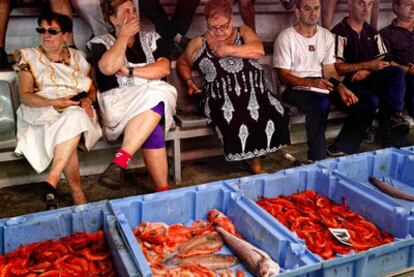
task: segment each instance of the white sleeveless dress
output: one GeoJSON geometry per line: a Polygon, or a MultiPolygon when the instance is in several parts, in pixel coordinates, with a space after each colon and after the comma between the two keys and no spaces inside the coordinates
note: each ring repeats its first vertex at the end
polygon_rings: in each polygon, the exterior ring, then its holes
{"type": "MultiPolygon", "coordinates": [[[[71,106],[62,111],[57,111],[53,106],[43,107],[30,107],[22,103],[17,111],[17,146],[15,150],[15,154],[23,154],[35,170],[39,173],[45,170],[54,158],[54,149],[56,145],[71,139],[80,134],[83,134],[85,145],[89,151],[93,146],[102,135],[102,131],[97,121],[97,117],[95,111],[92,120],[87,114],[84,109],[78,106],[71,106]]],[[[50,99],[54,99],[71,95],[75,95],[82,91],[88,91],[93,82],[89,77],[90,67],[85,58],[82,52],[69,48],[70,54],[70,64],[56,63],[50,61],[39,48],[29,48],[27,49],[21,49],[21,58],[19,65],[26,64],[30,66],[30,71],[34,78],[36,86],[35,94],[50,99]]]]}

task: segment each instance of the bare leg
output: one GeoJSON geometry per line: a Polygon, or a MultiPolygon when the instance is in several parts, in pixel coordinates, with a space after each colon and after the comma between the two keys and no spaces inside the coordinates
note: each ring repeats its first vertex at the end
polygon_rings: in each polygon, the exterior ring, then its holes
{"type": "Polygon", "coordinates": [[[239,8],[241,16],[243,20],[244,24],[251,28],[252,30],[256,32],[255,21],[255,10],[253,2],[253,0],[239,0],[239,8]]]}
{"type": "MultiPolygon", "coordinates": [[[[50,2],[51,10],[55,12],[69,16],[71,19],[72,17],[72,11],[71,7],[70,2],[69,0],[50,0],[50,2]]],[[[72,46],[76,44],[74,44],[73,33],[71,33],[66,43],[68,46],[72,46]]]]}
{"type": "Polygon", "coordinates": [[[10,12],[10,0],[0,0],[0,48],[3,47],[4,49],[5,45],[5,40],[7,28],[9,20],[10,12]]]}
{"type": "Polygon", "coordinates": [[[323,0],[322,3],[322,26],[327,29],[330,30],[335,11],[337,0],[323,0]]]}
{"type": "Polygon", "coordinates": [[[55,146],[53,164],[52,162],[52,167],[46,180],[50,184],[55,187],[56,187],[62,173],[72,155],[74,151],[75,152],[80,139],[80,135],[79,135],[69,140],[64,142],[63,142],[55,146]]]}
{"type": "Polygon", "coordinates": [[[122,149],[132,155],[136,154],[135,153],[142,145],[153,131],[159,122],[161,118],[159,114],[151,110],[147,110],[131,119],[127,124],[124,131],[124,137],[122,145],[122,149]]]}
{"type": "Polygon", "coordinates": [[[379,15],[380,9],[380,0],[374,0],[371,14],[371,18],[370,22],[372,27],[375,29],[377,29],[379,15]]]}
{"type": "Polygon", "coordinates": [[[144,149],[143,152],[144,159],[146,166],[146,168],[157,188],[168,187],[168,168],[167,155],[166,148],[162,148],[160,149],[144,149]]]}
{"type": "Polygon", "coordinates": [[[87,200],[81,186],[80,175],[79,168],[80,170],[78,155],[78,154],[75,148],[66,165],[63,170],[65,176],[70,186],[72,193],[73,204],[76,205],[83,204],[87,203],[87,200]]]}

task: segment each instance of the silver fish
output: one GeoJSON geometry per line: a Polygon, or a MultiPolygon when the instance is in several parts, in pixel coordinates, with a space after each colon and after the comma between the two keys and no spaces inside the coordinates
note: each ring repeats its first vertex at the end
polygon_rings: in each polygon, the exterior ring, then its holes
{"type": "Polygon", "coordinates": [[[218,233],[214,232],[203,235],[196,236],[185,243],[179,248],[178,252],[179,254],[184,253],[190,250],[198,248],[208,248],[210,245],[210,248],[216,248],[223,244],[222,238],[221,237],[218,233]]]}
{"type": "Polygon", "coordinates": [[[246,241],[235,236],[231,234],[221,227],[219,226],[215,226],[216,230],[220,233],[223,239],[226,244],[245,266],[253,273],[258,276],[263,277],[267,277],[276,276],[280,272],[280,268],[278,264],[272,260],[268,254],[254,246],[246,241]]]}
{"type": "Polygon", "coordinates": [[[204,255],[199,255],[191,257],[185,258],[178,258],[168,261],[167,264],[172,265],[177,265],[181,267],[190,265],[195,264],[199,264],[211,270],[220,270],[230,268],[238,263],[238,259],[232,255],[222,254],[208,254],[204,255]]]}

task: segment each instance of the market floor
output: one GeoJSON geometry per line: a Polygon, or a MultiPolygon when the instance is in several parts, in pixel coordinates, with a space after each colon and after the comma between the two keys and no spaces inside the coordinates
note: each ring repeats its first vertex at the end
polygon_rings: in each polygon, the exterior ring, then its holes
{"type": "MultiPolygon", "coordinates": [[[[224,157],[217,157],[197,160],[183,163],[182,174],[182,183],[178,185],[173,185],[173,188],[188,186],[250,175],[250,173],[243,162],[237,162],[231,163],[225,162],[224,157]]],[[[43,211],[45,206],[43,197],[45,193],[39,185],[35,183],[30,184],[8,187],[0,189],[0,218],[16,216],[36,212],[43,211]]],[[[97,184],[97,175],[82,177],[82,182],[85,193],[89,202],[97,201],[107,199],[111,199],[147,193],[151,191],[153,185],[145,169],[128,170],[127,180],[127,184],[119,190],[112,190],[97,184]]],[[[282,157],[281,153],[274,153],[264,157],[263,162],[265,169],[269,172],[275,172],[282,169],[293,167],[293,163],[282,157]]],[[[58,187],[60,208],[72,205],[70,191],[66,181],[62,180],[58,187]]],[[[297,144],[285,148],[285,150],[300,160],[305,160],[307,148],[305,144],[297,144]]],[[[361,146],[361,152],[379,149],[380,145],[376,143],[372,144],[367,144],[363,143],[361,146]]],[[[414,143],[414,136],[410,135],[409,141],[414,143]]]]}

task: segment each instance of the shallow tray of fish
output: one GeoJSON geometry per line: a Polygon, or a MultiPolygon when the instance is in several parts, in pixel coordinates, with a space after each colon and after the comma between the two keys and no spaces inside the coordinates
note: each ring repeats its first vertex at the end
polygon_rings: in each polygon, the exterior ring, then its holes
{"type": "MultiPolygon", "coordinates": [[[[161,222],[171,226],[175,224],[182,224],[186,226],[191,226],[199,220],[208,221],[208,212],[215,209],[223,212],[233,223],[237,231],[243,239],[267,254],[280,265],[280,276],[307,276],[321,267],[320,261],[295,239],[288,230],[276,228],[269,225],[267,220],[262,217],[257,206],[240,193],[231,191],[227,186],[220,182],[191,187],[167,192],[132,197],[110,201],[110,205],[116,217],[133,255],[134,261],[140,270],[143,276],[153,276],[151,269],[134,234],[133,230],[144,222],[161,222]]],[[[235,277],[238,269],[245,271],[245,276],[254,276],[240,263],[230,268],[235,277]]],[[[217,253],[222,254],[231,254],[229,247],[225,246],[217,253]]]]}
{"type": "MultiPolygon", "coordinates": [[[[414,265],[414,261],[411,257],[410,251],[414,251],[414,240],[410,234],[410,217],[404,208],[396,207],[394,203],[387,203],[371,189],[339,174],[319,165],[310,165],[282,171],[272,174],[246,177],[227,181],[225,183],[240,192],[254,202],[264,198],[272,198],[291,195],[300,192],[311,190],[328,198],[340,205],[346,200],[350,210],[359,214],[383,230],[389,233],[395,238],[394,242],[389,243],[356,253],[352,251],[347,254],[337,254],[334,259],[324,260],[316,255],[322,262],[322,268],[316,272],[316,276],[382,276],[387,273],[414,265]]],[[[258,207],[264,213],[264,217],[269,220],[269,224],[275,227],[287,229],[284,225],[263,209],[258,207]]],[[[305,242],[297,237],[305,246],[305,242]]],[[[295,232],[290,232],[295,236],[295,232]]]]}
{"type": "MultiPolygon", "coordinates": [[[[108,201],[102,201],[94,203],[32,214],[10,218],[0,219],[0,255],[4,255],[12,252],[22,246],[60,239],[80,233],[88,233],[92,234],[103,231],[105,240],[109,248],[118,276],[139,276],[139,272],[134,263],[120,232],[117,227],[116,222],[108,207],[108,201]]],[[[67,256],[62,259],[69,259],[65,262],[75,260],[75,257],[67,256]]],[[[55,263],[54,259],[50,259],[49,262],[55,263]]],[[[84,264],[84,261],[76,260],[81,261],[80,265],[84,264]]],[[[81,256],[87,255],[87,253],[83,253],[81,256]]],[[[86,275],[80,272],[82,276],[86,275]]]]}

